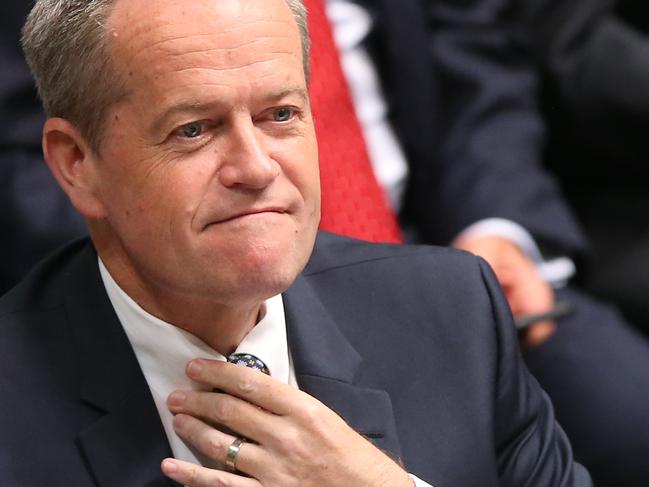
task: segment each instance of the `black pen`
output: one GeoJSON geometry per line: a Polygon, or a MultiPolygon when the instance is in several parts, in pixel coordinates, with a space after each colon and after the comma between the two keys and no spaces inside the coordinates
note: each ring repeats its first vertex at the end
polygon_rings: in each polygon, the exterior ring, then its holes
{"type": "Polygon", "coordinates": [[[572,313],[574,310],[573,304],[567,301],[557,301],[551,309],[542,313],[521,315],[514,318],[516,328],[520,331],[526,329],[532,325],[541,321],[550,320],[555,320],[566,316],[572,313]]]}

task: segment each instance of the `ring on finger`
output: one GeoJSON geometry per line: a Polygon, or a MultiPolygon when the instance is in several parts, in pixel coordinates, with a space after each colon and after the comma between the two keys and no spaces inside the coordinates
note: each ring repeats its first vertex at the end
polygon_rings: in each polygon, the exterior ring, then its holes
{"type": "Polygon", "coordinates": [[[236,463],[237,457],[243,445],[246,441],[246,439],[242,437],[237,437],[229,446],[226,453],[225,462],[225,466],[232,470],[236,470],[236,463]]]}

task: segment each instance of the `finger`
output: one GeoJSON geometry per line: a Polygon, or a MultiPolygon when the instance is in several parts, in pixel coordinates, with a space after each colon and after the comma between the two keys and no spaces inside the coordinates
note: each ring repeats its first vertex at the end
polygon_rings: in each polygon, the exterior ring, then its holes
{"type": "Polygon", "coordinates": [[[194,464],[175,459],[167,459],[162,461],[161,468],[164,474],[168,477],[184,486],[191,487],[211,487],[225,485],[232,487],[261,487],[261,485],[257,480],[228,472],[210,469],[194,464]]]}
{"type": "Polygon", "coordinates": [[[176,414],[182,413],[199,418],[208,423],[223,426],[261,444],[266,444],[274,437],[275,433],[284,427],[281,417],[267,411],[241,399],[222,393],[195,391],[176,391],[169,396],[167,403],[170,411],[176,414]]]}
{"type": "Polygon", "coordinates": [[[238,397],[263,408],[270,412],[280,415],[290,414],[296,401],[303,400],[304,393],[255,370],[224,362],[202,359],[191,360],[187,368],[187,375],[193,380],[223,391],[231,395],[238,397]]]}
{"type": "MultiPolygon", "coordinates": [[[[236,437],[222,432],[194,417],[180,414],[174,418],[173,425],[175,431],[179,437],[196,448],[202,453],[225,467],[228,450],[230,446],[235,441],[236,437]]],[[[266,460],[267,456],[262,447],[253,443],[243,443],[236,457],[235,468],[256,478],[268,462],[266,460]]]]}
{"type": "Polygon", "coordinates": [[[519,338],[521,346],[524,350],[536,347],[544,343],[555,333],[557,326],[555,321],[549,320],[540,322],[529,327],[519,338]]]}

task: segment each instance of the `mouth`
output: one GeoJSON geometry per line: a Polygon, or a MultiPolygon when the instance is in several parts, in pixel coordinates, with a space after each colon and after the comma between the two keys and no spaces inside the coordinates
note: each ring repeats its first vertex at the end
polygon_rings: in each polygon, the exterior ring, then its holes
{"type": "Polygon", "coordinates": [[[209,227],[209,226],[222,224],[249,217],[260,215],[274,214],[278,214],[282,215],[287,213],[287,210],[285,208],[277,207],[266,207],[268,208],[255,209],[251,209],[243,211],[239,213],[234,214],[221,219],[213,221],[208,223],[205,228],[209,227]]]}

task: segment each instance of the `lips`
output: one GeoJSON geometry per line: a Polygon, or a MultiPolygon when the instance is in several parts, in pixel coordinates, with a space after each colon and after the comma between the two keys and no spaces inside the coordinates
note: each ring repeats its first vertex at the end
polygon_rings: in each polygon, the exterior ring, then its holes
{"type": "Polygon", "coordinates": [[[287,213],[287,209],[280,207],[264,207],[266,208],[254,209],[249,209],[229,215],[229,216],[212,221],[207,224],[206,227],[213,225],[221,224],[226,223],[242,218],[249,216],[264,214],[266,213],[283,214],[287,213]]]}

